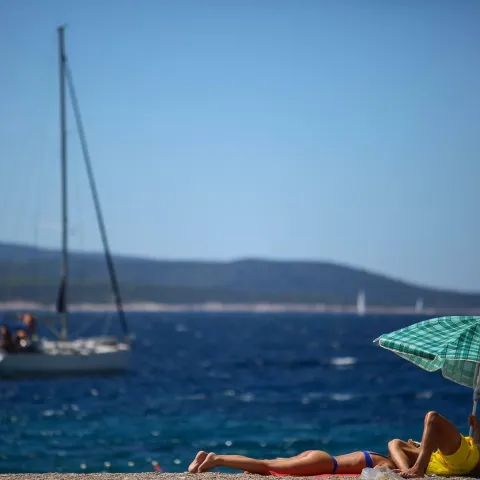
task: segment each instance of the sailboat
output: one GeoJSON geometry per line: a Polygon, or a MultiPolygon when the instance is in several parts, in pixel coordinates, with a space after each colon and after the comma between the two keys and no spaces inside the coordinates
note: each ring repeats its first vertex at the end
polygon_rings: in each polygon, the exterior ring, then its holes
{"type": "Polygon", "coordinates": [[[57,28],[58,36],[59,66],[60,120],[61,199],[62,217],[62,255],[60,283],[56,305],[57,316],[53,318],[36,317],[53,332],[55,339],[41,338],[31,343],[28,349],[18,349],[10,353],[0,349],[0,376],[34,376],[76,374],[87,374],[123,371],[128,368],[131,352],[131,343],[113,259],[111,255],[86,140],[81,119],[80,112],[66,53],[64,37],[65,27],[61,26],[57,28]],[[71,100],[74,115],[77,126],[102,242],[117,312],[124,335],[122,339],[114,337],[88,337],[74,339],[70,337],[68,301],[69,279],[67,168],[66,102],[67,92],[71,100]]]}
{"type": "Polygon", "coordinates": [[[356,304],[357,315],[361,316],[365,315],[366,311],[366,299],[365,292],[364,290],[360,290],[357,295],[357,306],[356,304]]]}

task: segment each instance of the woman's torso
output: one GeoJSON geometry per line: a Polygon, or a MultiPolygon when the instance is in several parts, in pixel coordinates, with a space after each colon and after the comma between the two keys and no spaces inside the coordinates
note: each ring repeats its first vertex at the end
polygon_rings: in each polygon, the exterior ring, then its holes
{"type": "Polygon", "coordinates": [[[356,473],[360,474],[363,469],[367,467],[374,468],[374,467],[384,465],[390,468],[396,468],[390,459],[383,455],[375,452],[365,451],[358,451],[349,454],[334,456],[338,463],[338,467],[336,473],[341,474],[354,474],[356,473]]]}

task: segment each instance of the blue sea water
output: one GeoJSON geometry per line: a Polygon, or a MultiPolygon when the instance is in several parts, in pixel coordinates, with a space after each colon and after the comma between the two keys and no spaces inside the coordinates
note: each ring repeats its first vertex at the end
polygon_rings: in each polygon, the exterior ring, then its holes
{"type": "MultiPolygon", "coordinates": [[[[388,440],[394,437],[420,439],[425,412],[436,409],[467,431],[466,420],[471,408],[471,391],[443,379],[440,373],[427,373],[371,342],[377,336],[423,319],[419,317],[306,314],[185,313],[129,314],[130,324],[136,339],[132,365],[129,373],[106,377],[0,381],[0,472],[131,472],[152,471],[154,461],[166,472],[183,472],[199,449],[223,453],[235,453],[264,458],[293,455],[308,449],[323,449],[334,454],[360,449],[385,451],[388,440]]],[[[73,316],[74,325],[79,326],[95,317],[85,314],[73,316]]]]}

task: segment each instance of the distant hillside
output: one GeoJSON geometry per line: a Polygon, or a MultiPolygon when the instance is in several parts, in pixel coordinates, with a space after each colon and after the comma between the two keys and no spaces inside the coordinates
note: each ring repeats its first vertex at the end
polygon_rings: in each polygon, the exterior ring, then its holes
{"type": "MultiPolygon", "coordinates": [[[[197,303],[208,301],[254,303],[258,302],[355,304],[357,292],[362,288],[366,291],[368,304],[382,306],[413,306],[418,297],[423,297],[426,306],[437,308],[445,307],[468,308],[480,306],[480,294],[469,294],[425,288],[362,270],[326,262],[247,260],[224,262],[167,261],[120,256],[115,259],[125,302],[197,303]]],[[[26,246],[0,243],[0,301],[23,300],[52,303],[56,296],[60,266],[60,252],[26,246]]],[[[70,257],[71,287],[70,298],[71,302],[111,302],[112,297],[103,255],[86,253],[72,253],[70,257]]]]}

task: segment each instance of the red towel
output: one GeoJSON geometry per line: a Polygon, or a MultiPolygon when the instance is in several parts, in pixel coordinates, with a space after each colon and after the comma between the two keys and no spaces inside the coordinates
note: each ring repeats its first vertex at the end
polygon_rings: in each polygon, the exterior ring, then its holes
{"type": "MultiPolygon", "coordinates": [[[[321,474],[319,475],[315,475],[311,476],[312,478],[331,477],[337,476],[346,477],[358,477],[361,475],[359,474],[321,474]]],[[[269,471],[270,475],[279,476],[290,476],[292,475],[279,473],[273,471],[269,471]]],[[[305,476],[307,475],[303,475],[301,476],[305,476]]]]}

